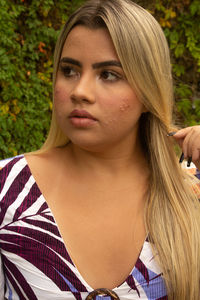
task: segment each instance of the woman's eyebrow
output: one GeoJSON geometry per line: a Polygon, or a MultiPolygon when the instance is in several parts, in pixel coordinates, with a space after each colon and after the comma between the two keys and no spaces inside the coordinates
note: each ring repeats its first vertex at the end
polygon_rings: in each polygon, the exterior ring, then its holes
{"type": "Polygon", "coordinates": [[[109,60],[111,61],[107,61],[95,63],[91,66],[95,69],[109,66],[116,66],[122,68],[122,66],[120,62],[115,60],[109,60]]]}
{"type": "MultiPolygon", "coordinates": [[[[116,66],[122,68],[122,66],[120,62],[115,60],[111,60],[107,61],[99,62],[92,64],[93,69],[96,69],[109,66],[116,66]]],[[[60,63],[69,63],[75,65],[79,67],[82,67],[82,63],[79,62],[79,61],[69,57],[63,57],[60,61],[60,63]]]]}
{"type": "Polygon", "coordinates": [[[60,61],[60,63],[69,63],[75,65],[79,67],[82,67],[82,64],[78,61],[74,59],[67,57],[63,57],[60,61]]]}

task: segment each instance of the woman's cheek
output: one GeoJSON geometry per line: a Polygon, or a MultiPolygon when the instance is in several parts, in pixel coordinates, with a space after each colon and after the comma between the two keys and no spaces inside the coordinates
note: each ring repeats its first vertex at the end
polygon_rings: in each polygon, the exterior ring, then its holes
{"type": "Polygon", "coordinates": [[[111,129],[112,127],[115,132],[115,129],[118,130],[116,125],[117,125],[125,119],[126,120],[127,113],[129,113],[131,106],[129,102],[129,100],[125,99],[123,100],[115,98],[115,102],[113,103],[107,104],[107,107],[108,115],[106,119],[105,124],[110,126],[111,129]],[[118,104],[118,105],[115,104],[119,103],[118,104]]]}
{"type": "Polygon", "coordinates": [[[55,85],[54,94],[54,98],[55,102],[59,103],[68,102],[69,98],[69,94],[66,90],[66,89],[62,87],[62,85],[57,84],[55,85]]]}
{"type": "Polygon", "coordinates": [[[67,108],[66,109],[66,105],[69,101],[69,97],[65,90],[60,87],[55,87],[54,92],[54,104],[55,114],[58,121],[59,122],[61,122],[61,120],[65,119],[65,112],[67,108]]]}
{"type": "Polygon", "coordinates": [[[123,112],[121,113],[125,112],[130,109],[130,106],[129,101],[125,100],[123,100],[123,101],[119,108],[120,112],[123,112]]]}

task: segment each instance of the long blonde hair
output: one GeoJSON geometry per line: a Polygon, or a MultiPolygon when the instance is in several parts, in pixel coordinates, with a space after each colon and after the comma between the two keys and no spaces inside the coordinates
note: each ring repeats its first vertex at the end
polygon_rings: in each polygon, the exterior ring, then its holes
{"type": "MultiPolygon", "coordinates": [[[[173,98],[173,89],[169,51],[165,37],[159,24],[146,10],[129,0],[91,0],[87,2],[70,17],[63,29],[56,45],[54,63],[54,83],[55,83],[58,66],[63,46],[67,36],[74,26],[81,24],[92,29],[104,27],[108,30],[128,81],[145,106],[148,112],[141,117],[139,134],[147,156],[151,173],[150,184],[150,195],[145,214],[146,224],[153,251],[158,254],[160,266],[162,270],[166,285],[169,299],[192,300],[199,300],[200,290],[200,229],[199,202],[191,187],[191,182],[189,178],[180,167],[175,153],[172,138],[167,137],[167,132],[175,127],[172,122],[173,98]]],[[[45,143],[40,151],[45,151],[53,147],[64,145],[68,140],[58,126],[53,109],[52,121],[49,134],[45,143]]]]}

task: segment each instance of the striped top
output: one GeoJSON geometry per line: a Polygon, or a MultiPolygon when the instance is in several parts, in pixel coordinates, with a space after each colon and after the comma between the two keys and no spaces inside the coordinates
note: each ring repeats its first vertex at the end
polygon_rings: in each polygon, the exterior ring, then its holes
{"type": "MultiPolygon", "coordinates": [[[[49,299],[60,300],[75,299],[80,300],[85,299],[93,290],[80,274],[69,255],[67,248],[60,233],[54,217],[45,199],[32,175],[26,160],[24,156],[20,156],[5,160],[0,162],[0,300],[6,299],[13,300],[38,300],[36,299],[45,300],[49,299]]],[[[165,286],[161,272],[153,256],[150,244],[146,238],[136,263],[126,280],[120,285],[113,290],[121,300],[129,299],[138,300],[162,300],[167,299],[165,286]]],[[[94,299],[101,300],[111,300],[110,296],[99,295],[94,299]]]]}

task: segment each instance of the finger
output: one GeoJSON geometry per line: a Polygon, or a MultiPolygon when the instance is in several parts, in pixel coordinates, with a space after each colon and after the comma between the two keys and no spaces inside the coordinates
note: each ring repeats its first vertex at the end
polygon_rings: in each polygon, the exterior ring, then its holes
{"type": "Polygon", "coordinates": [[[192,154],[192,161],[195,162],[200,161],[200,150],[199,149],[195,149],[192,154]]]}
{"type": "Polygon", "coordinates": [[[192,158],[196,149],[197,150],[200,149],[200,132],[198,131],[193,130],[192,133],[192,134],[189,141],[188,148],[189,152],[188,152],[190,156],[191,154],[192,158]]]}
{"type": "Polygon", "coordinates": [[[191,150],[190,145],[192,142],[192,134],[193,134],[192,130],[190,130],[185,137],[182,144],[182,150],[184,154],[184,157],[187,158],[190,156],[191,156],[191,150]]]}
{"type": "Polygon", "coordinates": [[[188,133],[192,131],[194,133],[199,133],[200,136],[200,126],[198,125],[195,126],[191,126],[183,129],[178,130],[173,136],[177,141],[178,142],[180,140],[185,139],[186,135],[188,135],[188,133]]]}
{"type": "Polygon", "coordinates": [[[185,157],[189,157],[191,156],[194,161],[194,157],[193,156],[196,149],[197,151],[200,147],[200,134],[199,132],[192,129],[186,136],[183,142],[182,148],[184,153],[185,157]]]}
{"type": "Polygon", "coordinates": [[[173,136],[174,138],[181,148],[183,153],[184,153],[185,158],[187,158],[191,156],[193,161],[197,159],[195,158],[199,157],[199,151],[195,151],[199,149],[200,149],[200,126],[198,125],[194,126],[193,126],[178,130],[177,132],[171,132],[167,135],[169,136],[173,136]]]}
{"type": "Polygon", "coordinates": [[[190,131],[191,131],[191,127],[186,127],[188,128],[182,129],[173,134],[173,136],[176,141],[181,148],[183,147],[183,143],[185,138],[190,131]]]}
{"type": "Polygon", "coordinates": [[[184,139],[187,134],[191,131],[192,127],[186,127],[188,128],[181,129],[176,132],[173,136],[175,139],[184,139]]]}

